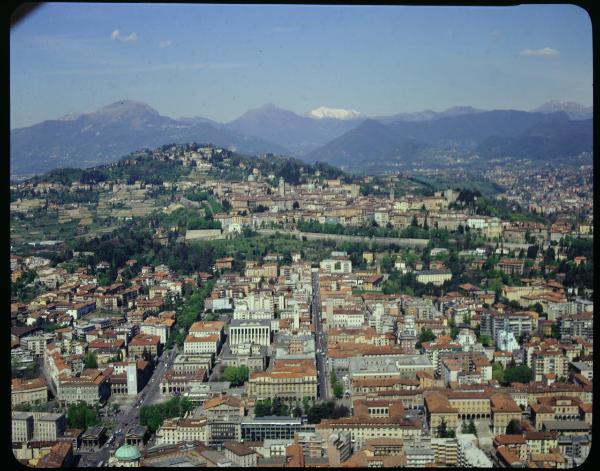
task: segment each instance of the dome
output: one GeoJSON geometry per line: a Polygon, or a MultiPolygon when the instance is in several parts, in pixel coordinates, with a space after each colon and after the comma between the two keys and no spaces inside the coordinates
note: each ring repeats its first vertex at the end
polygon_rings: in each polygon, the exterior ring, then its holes
{"type": "Polygon", "coordinates": [[[136,447],[131,445],[125,444],[117,449],[115,453],[115,458],[121,461],[131,461],[139,459],[141,455],[139,451],[136,447]]]}

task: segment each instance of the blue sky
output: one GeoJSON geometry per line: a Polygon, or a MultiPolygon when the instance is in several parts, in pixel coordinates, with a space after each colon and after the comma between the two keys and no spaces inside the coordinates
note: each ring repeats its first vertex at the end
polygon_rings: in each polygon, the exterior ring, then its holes
{"type": "Polygon", "coordinates": [[[268,5],[48,4],[35,11],[11,30],[10,42],[11,128],[26,126],[72,112],[88,112],[123,98],[146,102],[164,115],[175,117],[201,116],[229,122],[247,110],[269,102],[302,114],[320,106],[354,109],[369,117],[430,109],[438,111],[460,104],[486,109],[497,108],[532,109],[551,99],[573,101],[588,105],[592,103],[592,33],[587,12],[573,5],[533,5],[510,7],[413,7],[268,5]]]}

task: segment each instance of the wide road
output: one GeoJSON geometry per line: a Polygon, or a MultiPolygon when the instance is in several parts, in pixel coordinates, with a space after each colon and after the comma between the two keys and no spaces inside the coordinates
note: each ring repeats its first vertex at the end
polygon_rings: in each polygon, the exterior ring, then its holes
{"type": "Polygon", "coordinates": [[[173,349],[169,351],[165,351],[159,358],[151,378],[143,389],[139,392],[135,398],[135,402],[129,407],[122,409],[119,413],[114,416],[115,424],[113,431],[114,443],[110,446],[107,441],[103,447],[98,451],[93,453],[88,453],[82,456],[79,466],[90,466],[95,467],[102,461],[106,464],[110,455],[110,451],[116,449],[124,443],[126,430],[131,426],[139,424],[139,408],[145,404],[152,404],[156,396],[160,392],[159,388],[160,382],[170,365],[172,366],[173,361],[178,351],[176,344],[173,349]]]}
{"type": "Polygon", "coordinates": [[[287,235],[291,235],[297,238],[306,237],[307,240],[330,240],[356,242],[372,242],[382,244],[394,244],[402,247],[423,248],[428,245],[429,239],[396,238],[394,237],[374,237],[360,236],[344,235],[320,233],[306,232],[302,232],[297,230],[277,229],[258,229],[256,232],[267,235],[273,235],[277,233],[287,235]]]}
{"type": "Polygon", "coordinates": [[[326,370],[326,357],[325,353],[326,349],[322,328],[321,317],[321,305],[318,272],[312,272],[312,289],[313,293],[311,310],[315,327],[316,362],[318,385],[318,398],[324,400],[328,399],[328,380],[326,370]]]}

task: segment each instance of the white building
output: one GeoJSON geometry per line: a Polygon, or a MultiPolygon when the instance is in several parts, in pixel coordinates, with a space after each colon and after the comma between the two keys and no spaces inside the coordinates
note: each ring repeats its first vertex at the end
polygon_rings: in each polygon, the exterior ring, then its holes
{"type": "Polygon", "coordinates": [[[515,337],[513,332],[508,331],[504,330],[498,331],[496,342],[497,348],[502,351],[507,351],[511,352],[520,348],[520,347],[515,337]]]}
{"type": "Polygon", "coordinates": [[[251,342],[266,346],[270,345],[271,323],[269,320],[251,320],[233,319],[230,324],[229,333],[229,341],[230,345],[236,345],[242,343],[251,342]]]}
{"type": "Polygon", "coordinates": [[[352,262],[348,259],[344,257],[338,256],[340,257],[333,257],[329,259],[322,260],[320,263],[320,268],[325,271],[331,273],[347,273],[345,274],[352,273],[352,262]]]}
{"type": "Polygon", "coordinates": [[[457,467],[464,467],[489,468],[494,467],[491,461],[485,453],[481,449],[476,446],[477,436],[470,434],[457,434],[458,448],[457,467]]]}

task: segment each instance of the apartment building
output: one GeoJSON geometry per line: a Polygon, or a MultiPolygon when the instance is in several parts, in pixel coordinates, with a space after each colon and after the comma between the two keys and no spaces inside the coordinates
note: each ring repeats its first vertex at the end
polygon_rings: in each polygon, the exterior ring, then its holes
{"type": "Polygon", "coordinates": [[[11,403],[13,407],[22,404],[27,404],[44,403],[48,401],[48,388],[43,378],[36,378],[25,380],[18,378],[13,378],[11,381],[11,403]]]}
{"type": "Polygon", "coordinates": [[[208,421],[205,417],[199,418],[193,418],[188,417],[184,418],[179,418],[165,419],[156,432],[156,445],[175,444],[186,442],[199,441],[203,443],[207,443],[209,430],[208,425],[208,421]]]}
{"type": "Polygon", "coordinates": [[[58,400],[66,404],[71,404],[83,401],[91,405],[106,401],[110,394],[110,388],[108,382],[108,377],[99,371],[94,369],[86,369],[81,372],[79,376],[65,376],[59,377],[58,386],[58,400]]]}
{"type": "Polygon", "coordinates": [[[275,364],[271,370],[262,372],[258,371],[251,374],[247,385],[248,395],[257,399],[263,399],[279,397],[285,400],[295,400],[302,401],[304,397],[317,400],[317,372],[313,360],[276,360],[275,364]]]}

